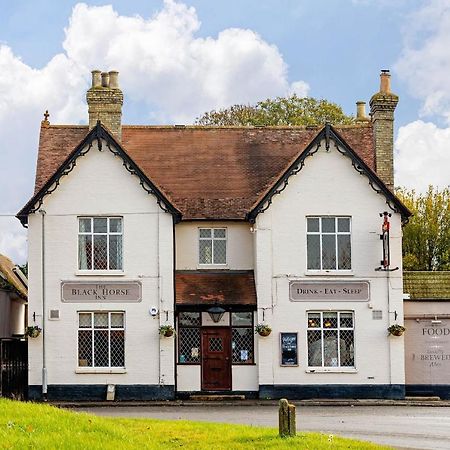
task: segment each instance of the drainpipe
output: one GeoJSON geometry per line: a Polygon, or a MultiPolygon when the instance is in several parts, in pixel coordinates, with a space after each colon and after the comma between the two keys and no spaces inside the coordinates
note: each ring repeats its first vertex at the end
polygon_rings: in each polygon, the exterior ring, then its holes
{"type": "Polygon", "coordinates": [[[41,267],[42,297],[42,392],[43,400],[47,402],[47,378],[46,355],[46,347],[45,342],[46,332],[45,321],[46,317],[45,292],[45,217],[46,211],[41,209],[39,212],[41,215],[41,255],[41,267]]]}

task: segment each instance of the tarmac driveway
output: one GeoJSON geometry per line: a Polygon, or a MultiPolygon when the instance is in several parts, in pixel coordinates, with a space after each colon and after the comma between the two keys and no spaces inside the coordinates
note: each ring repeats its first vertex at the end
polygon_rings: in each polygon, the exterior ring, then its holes
{"type": "MultiPolygon", "coordinates": [[[[384,406],[297,406],[297,427],[299,431],[314,431],[371,441],[400,448],[417,449],[450,450],[450,407],[384,406]]],[[[239,404],[231,406],[223,405],[145,406],[127,406],[85,407],[76,409],[103,416],[156,418],[175,420],[180,419],[187,420],[230,423],[277,427],[277,406],[261,405],[253,406],[239,404]]]]}

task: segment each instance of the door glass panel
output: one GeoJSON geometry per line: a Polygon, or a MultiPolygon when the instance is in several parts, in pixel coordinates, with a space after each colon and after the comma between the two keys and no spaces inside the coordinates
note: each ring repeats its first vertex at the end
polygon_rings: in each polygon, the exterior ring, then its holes
{"type": "Polygon", "coordinates": [[[222,338],[220,337],[210,337],[209,340],[209,351],[212,352],[219,352],[223,351],[223,345],[222,338]]]}

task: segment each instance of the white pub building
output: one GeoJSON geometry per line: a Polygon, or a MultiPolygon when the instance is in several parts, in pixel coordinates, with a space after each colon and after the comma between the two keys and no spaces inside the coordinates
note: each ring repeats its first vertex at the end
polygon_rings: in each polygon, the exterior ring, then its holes
{"type": "Polygon", "coordinates": [[[392,336],[386,331],[390,325],[403,323],[401,248],[402,225],[411,214],[393,194],[393,114],[399,98],[391,92],[389,71],[382,71],[380,91],[370,99],[370,118],[366,117],[362,101],[353,126],[281,127],[131,126],[121,124],[122,95],[117,72],[92,72],[92,86],[87,93],[90,126],[49,124],[47,115],[41,126],[35,193],[17,216],[29,230],[29,325],[41,330],[29,338],[29,399],[140,400],[184,398],[200,394],[240,395],[257,398],[403,398],[405,385],[403,337],[392,336]]]}

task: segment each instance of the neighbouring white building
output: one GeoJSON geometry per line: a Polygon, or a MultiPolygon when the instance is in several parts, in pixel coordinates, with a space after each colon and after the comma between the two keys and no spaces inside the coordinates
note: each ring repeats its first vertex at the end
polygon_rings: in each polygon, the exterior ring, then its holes
{"type": "Polygon", "coordinates": [[[356,123],[348,126],[283,127],[123,126],[121,120],[122,95],[115,72],[93,72],[93,86],[88,90],[89,126],[50,125],[46,117],[41,126],[35,194],[17,216],[29,230],[29,325],[37,324],[43,331],[39,337],[29,339],[29,396],[33,399],[106,399],[107,391],[118,400],[180,398],[201,393],[229,393],[264,398],[350,397],[355,398],[403,398],[405,386],[403,337],[388,336],[387,326],[403,322],[403,295],[401,257],[402,225],[411,214],[393,194],[393,114],[399,98],[390,92],[390,73],[382,71],[380,91],[370,100],[371,118],[365,116],[363,103],[359,102],[356,123]],[[255,326],[263,324],[272,328],[269,336],[256,335],[255,326]],[[174,326],[176,334],[170,337],[160,335],[160,326],[174,326]],[[384,222],[384,240],[380,239],[384,222]]]}

